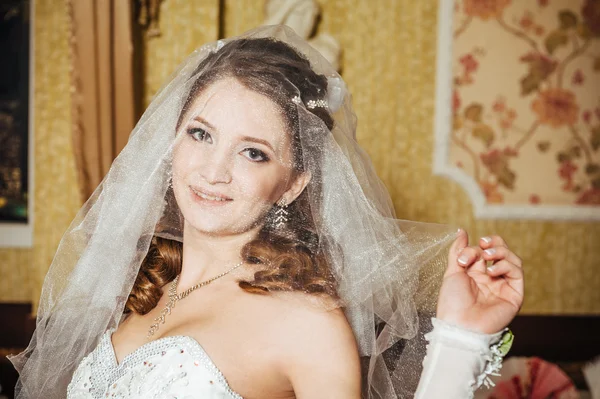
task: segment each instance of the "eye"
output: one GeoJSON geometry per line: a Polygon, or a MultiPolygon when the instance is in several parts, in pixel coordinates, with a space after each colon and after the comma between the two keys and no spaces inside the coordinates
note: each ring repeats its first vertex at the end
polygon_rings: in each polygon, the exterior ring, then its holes
{"type": "Polygon", "coordinates": [[[212,139],[211,135],[204,130],[204,129],[196,127],[197,128],[188,128],[187,133],[191,135],[196,141],[205,141],[209,143],[212,143],[212,139]]]}
{"type": "Polygon", "coordinates": [[[267,162],[270,160],[268,156],[262,151],[258,149],[254,148],[247,148],[242,151],[248,159],[254,162],[267,162]]]}

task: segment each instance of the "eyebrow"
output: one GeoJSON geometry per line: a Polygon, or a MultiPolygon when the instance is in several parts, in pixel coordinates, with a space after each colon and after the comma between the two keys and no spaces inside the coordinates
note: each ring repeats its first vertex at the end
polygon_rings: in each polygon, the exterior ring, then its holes
{"type": "Polygon", "coordinates": [[[206,120],[200,116],[197,116],[192,119],[203,124],[212,130],[217,130],[213,125],[206,120]]]}
{"type": "Polygon", "coordinates": [[[265,145],[266,146],[274,153],[275,153],[275,151],[272,146],[268,141],[254,137],[248,136],[242,136],[241,139],[243,141],[253,142],[265,145]]]}

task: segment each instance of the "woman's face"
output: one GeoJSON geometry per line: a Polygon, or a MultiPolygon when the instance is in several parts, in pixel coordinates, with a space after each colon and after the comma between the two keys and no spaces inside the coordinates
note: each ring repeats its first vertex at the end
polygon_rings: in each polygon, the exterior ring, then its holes
{"type": "Polygon", "coordinates": [[[298,196],[308,181],[301,175],[296,179],[292,167],[291,139],[283,118],[277,105],[267,97],[245,87],[234,78],[224,78],[208,86],[197,96],[184,116],[178,132],[178,139],[174,148],[172,169],[174,195],[187,224],[202,232],[213,235],[228,235],[242,233],[262,224],[268,210],[281,199],[291,202],[298,196]]]}

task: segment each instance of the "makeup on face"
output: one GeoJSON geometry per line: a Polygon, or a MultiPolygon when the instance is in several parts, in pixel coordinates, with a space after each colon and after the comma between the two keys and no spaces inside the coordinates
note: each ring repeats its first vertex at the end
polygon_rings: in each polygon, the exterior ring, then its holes
{"type": "Polygon", "coordinates": [[[291,142],[287,128],[277,105],[267,97],[247,88],[232,77],[215,82],[198,95],[189,108],[190,117],[182,124],[180,132],[185,134],[174,149],[173,162],[173,187],[178,204],[186,221],[199,230],[215,233],[233,233],[245,231],[259,223],[287,189],[293,174],[291,142]]]}

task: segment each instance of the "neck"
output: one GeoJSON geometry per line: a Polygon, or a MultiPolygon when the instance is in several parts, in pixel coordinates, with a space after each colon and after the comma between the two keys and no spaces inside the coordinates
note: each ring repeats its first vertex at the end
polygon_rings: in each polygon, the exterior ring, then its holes
{"type": "MultiPolygon", "coordinates": [[[[260,226],[243,233],[232,235],[209,235],[195,229],[185,222],[183,236],[183,252],[182,271],[180,276],[178,285],[181,290],[203,281],[207,280],[229,270],[242,261],[241,254],[241,250],[245,244],[252,240],[258,233],[260,226]]],[[[232,273],[239,274],[240,270],[244,268],[243,264],[232,273]]]]}

